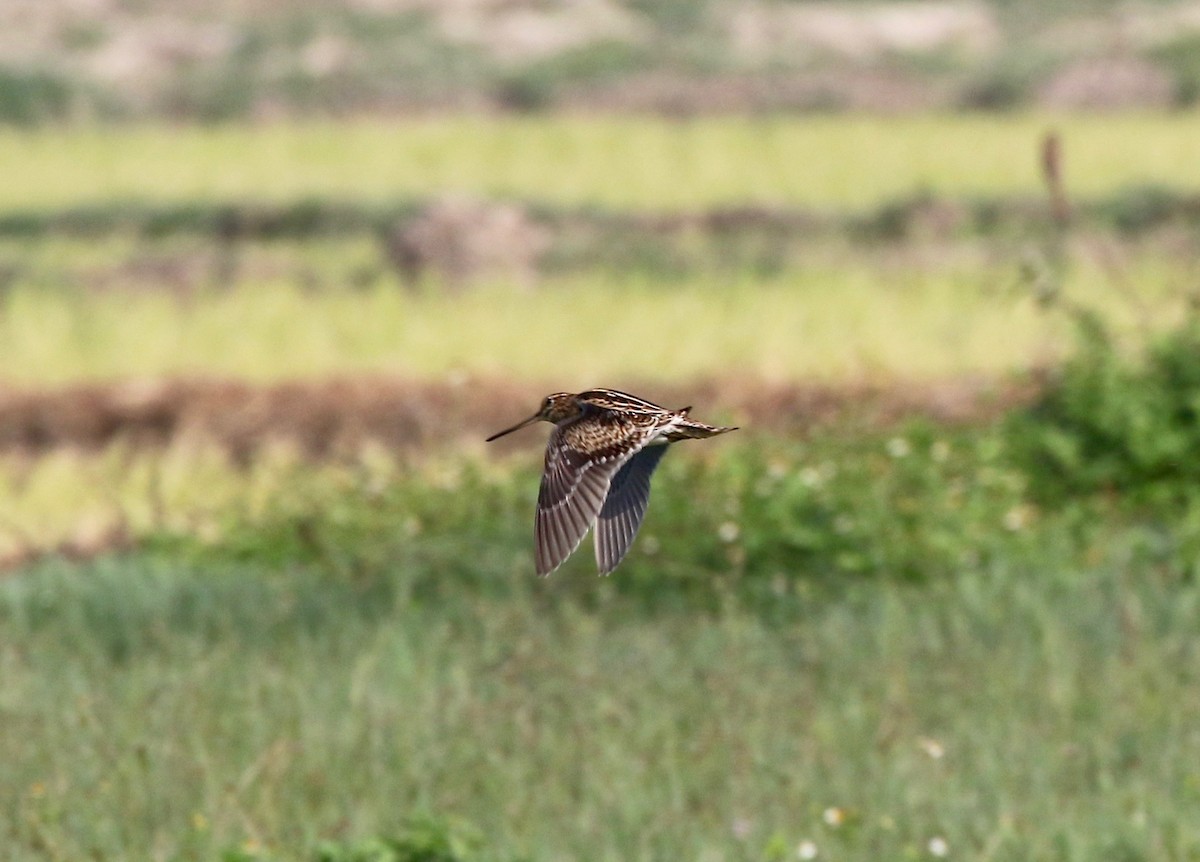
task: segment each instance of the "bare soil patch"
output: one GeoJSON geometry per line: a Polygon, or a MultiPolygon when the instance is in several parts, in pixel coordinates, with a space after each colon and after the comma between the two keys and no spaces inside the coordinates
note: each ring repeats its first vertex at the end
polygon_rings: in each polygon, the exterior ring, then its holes
{"type": "MultiPolygon", "coordinates": [[[[369,442],[403,453],[415,453],[482,437],[528,414],[553,387],[534,382],[470,378],[428,381],[385,376],[353,376],[259,385],[232,380],[198,378],[78,384],[54,389],[17,389],[0,386],[0,452],[35,456],[63,446],[95,451],[114,444],[153,448],[189,441],[220,446],[237,463],[248,464],[264,446],[284,441],[315,461],[353,453],[369,442]]],[[[916,416],[951,424],[986,421],[1033,396],[1037,383],[983,378],[963,378],[926,383],[896,381],[835,384],[774,383],[728,377],[678,385],[631,382],[623,386],[669,406],[695,405],[707,419],[734,422],[748,429],[797,436],[823,426],[846,421],[881,427],[916,416]]],[[[502,444],[511,447],[527,445],[515,438],[502,444]]]]}

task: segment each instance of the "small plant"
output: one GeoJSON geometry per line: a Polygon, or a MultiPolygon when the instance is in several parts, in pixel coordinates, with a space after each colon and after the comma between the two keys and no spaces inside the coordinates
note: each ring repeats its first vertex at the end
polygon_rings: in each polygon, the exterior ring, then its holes
{"type": "Polygon", "coordinates": [[[467,824],[453,820],[424,817],[411,820],[400,834],[394,837],[374,838],[349,844],[339,843],[326,843],[317,850],[315,862],[469,862],[480,859],[483,843],[480,835],[467,824]]]}
{"type": "Polygon", "coordinates": [[[1175,77],[1175,101],[1180,107],[1194,105],[1200,98],[1200,38],[1193,34],[1187,34],[1159,46],[1149,54],[1150,58],[1164,67],[1175,77]]]}
{"type": "Polygon", "coordinates": [[[1166,495],[1174,499],[1194,488],[1200,480],[1200,317],[1193,308],[1176,328],[1151,339],[1141,355],[1123,352],[1105,321],[1095,311],[1072,309],[1077,341],[1075,353],[1064,364],[1041,399],[1032,408],[1012,416],[1007,425],[1009,441],[1017,461],[1029,475],[1032,491],[1044,498],[1101,492],[1166,495]]]}
{"type": "MultiPolygon", "coordinates": [[[[1098,310],[1064,294],[1065,272],[1071,261],[1067,241],[1072,209],[1062,183],[1061,144],[1056,132],[1043,139],[1042,166],[1056,228],[1046,234],[1039,266],[1029,267],[1024,275],[1033,295],[1042,307],[1066,314],[1074,327],[1075,348],[1033,407],[1012,414],[1005,424],[1009,447],[1021,469],[1028,474],[1031,493],[1044,500],[1058,500],[1068,496],[1107,493],[1140,502],[1165,499],[1174,502],[1191,497],[1200,475],[1200,324],[1200,309],[1191,301],[1181,322],[1165,332],[1149,334],[1132,350],[1122,348],[1107,318],[1098,310]]],[[[1174,207],[1169,192],[1145,187],[1126,194],[1113,209],[1112,219],[1119,228],[1130,232],[1165,220],[1174,207]]],[[[1123,272],[1109,272],[1116,286],[1124,288],[1126,302],[1141,307],[1123,272]]]]}
{"type": "Polygon", "coordinates": [[[52,74],[40,72],[28,72],[0,67],[0,123],[29,126],[51,120],[59,120],[67,114],[74,94],[72,85],[64,79],[52,74]]]}

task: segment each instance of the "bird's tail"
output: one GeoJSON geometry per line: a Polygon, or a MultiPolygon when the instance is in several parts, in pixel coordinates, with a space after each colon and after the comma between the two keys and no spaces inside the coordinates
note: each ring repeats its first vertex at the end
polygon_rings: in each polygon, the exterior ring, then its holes
{"type": "Polygon", "coordinates": [[[714,426],[688,418],[682,415],[679,421],[674,424],[668,436],[673,440],[707,438],[739,429],[735,426],[714,426]]]}

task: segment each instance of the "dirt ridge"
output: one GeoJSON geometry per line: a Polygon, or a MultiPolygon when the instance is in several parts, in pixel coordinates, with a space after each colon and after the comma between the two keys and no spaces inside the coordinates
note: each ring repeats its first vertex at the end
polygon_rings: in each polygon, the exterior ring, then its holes
{"type": "MultiPolygon", "coordinates": [[[[258,384],[210,377],[167,378],[72,384],[54,388],[19,388],[0,384],[0,452],[36,456],[64,447],[95,451],[116,444],[154,448],[190,441],[218,445],[237,463],[249,463],[263,446],[286,440],[308,458],[321,460],[356,451],[368,441],[399,452],[417,452],[483,436],[529,413],[554,386],[538,382],[459,376],[428,380],[376,374],[258,384]]],[[[968,376],[929,382],[780,383],[729,376],[676,384],[630,381],[620,385],[666,405],[692,404],[712,421],[732,421],[751,429],[796,436],[834,422],[847,420],[883,426],[917,416],[952,424],[986,421],[1033,397],[1037,382],[968,376]]]]}

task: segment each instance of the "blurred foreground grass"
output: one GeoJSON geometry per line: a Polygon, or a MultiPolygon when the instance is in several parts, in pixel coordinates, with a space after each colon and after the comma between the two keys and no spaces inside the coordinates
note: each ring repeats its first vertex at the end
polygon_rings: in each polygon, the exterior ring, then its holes
{"type": "Polygon", "coordinates": [[[483,837],[479,853],[423,859],[786,859],[808,840],[825,856],[851,859],[926,858],[939,838],[957,859],[1185,859],[1200,853],[1200,737],[1195,621],[1200,599],[1196,583],[1161,576],[1129,533],[1111,532],[1086,566],[1061,539],[1039,543],[1035,553],[971,565],[924,589],[889,581],[804,592],[776,620],[744,609],[639,611],[575,567],[544,581],[495,567],[494,556],[472,562],[479,578],[504,581],[502,595],[460,589],[451,576],[395,562],[380,583],[358,586],[315,569],[250,562],[196,565],[149,555],[76,567],[52,562],[0,583],[0,749],[1,840],[10,860],[168,859],[312,860],[321,841],[353,846],[369,836],[401,834],[413,814],[462,819],[483,837]],[[410,589],[413,577],[444,581],[436,602],[410,589]],[[576,600],[584,587],[595,597],[586,611],[576,600]]]}
{"type": "MultiPolygon", "coordinates": [[[[105,378],[192,373],[269,380],[370,370],[429,376],[460,372],[545,379],[552,373],[561,388],[616,385],[623,378],[644,378],[648,369],[665,379],[736,374],[783,380],[921,379],[1025,369],[1059,359],[1066,330],[1061,320],[1040,314],[1019,267],[1027,248],[1001,254],[982,247],[859,250],[832,242],[798,249],[795,262],[769,274],[742,267],[664,279],[652,273],[582,273],[547,276],[534,291],[498,284],[455,295],[439,289],[406,290],[378,265],[378,251],[364,241],[263,244],[247,248],[237,281],[217,286],[164,274],[144,285],[126,263],[137,243],[52,241],[1,247],[21,262],[0,302],[0,367],[7,382],[33,385],[105,378]]],[[[1189,260],[1154,246],[1115,245],[1104,257],[1079,255],[1062,287],[1073,298],[1095,304],[1125,329],[1174,321],[1195,276],[1189,260]]],[[[185,265],[202,253],[183,244],[175,248],[185,265]]]]}
{"type": "Polygon", "coordinates": [[[1036,147],[1046,129],[1058,129],[1066,152],[1066,184],[1076,196],[1097,197],[1131,185],[1157,184],[1176,189],[1200,189],[1200,166],[1194,156],[1200,117],[1193,112],[1093,116],[981,115],[891,117],[813,116],[754,119],[722,117],[686,120],[563,117],[439,118],[388,123],[375,121],[254,126],[97,128],[0,133],[0,210],[38,210],[125,200],[154,202],[273,201],[330,197],[369,201],[461,191],[562,204],[669,209],[745,203],[786,204],[830,209],[867,208],[918,192],[960,197],[1042,193],[1036,147]]]}

